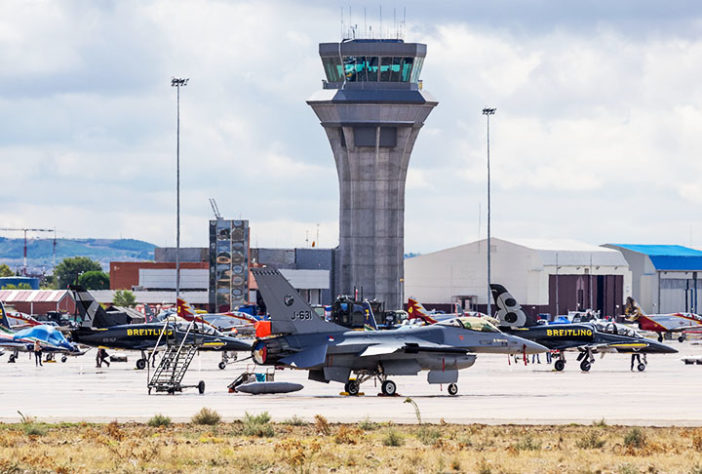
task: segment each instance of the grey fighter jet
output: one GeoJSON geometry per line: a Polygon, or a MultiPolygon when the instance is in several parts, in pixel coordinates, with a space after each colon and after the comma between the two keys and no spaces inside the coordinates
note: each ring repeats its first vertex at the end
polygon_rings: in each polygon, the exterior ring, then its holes
{"type": "Polygon", "coordinates": [[[397,387],[389,376],[416,375],[422,370],[428,370],[428,383],[433,384],[449,384],[448,390],[451,395],[457,395],[458,370],[470,367],[474,364],[477,352],[502,353],[513,354],[546,352],[547,348],[537,343],[501,332],[488,321],[480,318],[458,317],[434,325],[407,330],[367,331],[354,331],[322,319],[277,270],[269,268],[251,269],[270,316],[272,336],[259,339],[254,343],[252,354],[255,362],[260,365],[273,365],[308,370],[309,379],[327,383],[331,381],[344,383],[346,392],[357,396],[361,383],[374,377],[380,381],[383,395],[395,395],[397,387]],[[357,377],[351,378],[353,372],[357,377]]]}

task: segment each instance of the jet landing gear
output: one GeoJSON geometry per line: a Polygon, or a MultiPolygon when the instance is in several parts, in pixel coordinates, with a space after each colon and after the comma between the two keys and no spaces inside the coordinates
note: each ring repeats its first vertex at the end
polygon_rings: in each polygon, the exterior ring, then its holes
{"type": "Polygon", "coordinates": [[[225,350],[222,354],[222,359],[220,363],[218,365],[219,369],[223,370],[226,368],[227,364],[236,362],[237,358],[237,354],[235,353],[232,355],[228,355],[230,354],[226,351],[225,350]]]}
{"type": "Polygon", "coordinates": [[[563,371],[565,367],[566,361],[565,357],[563,353],[564,352],[560,352],[559,357],[554,363],[554,367],[556,371],[563,371]]]}
{"type": "Polygon", "coordinates": [[[383,396],[393,396],[397,395],[397,386],[394,381],[387,379],[387,376],[380,374],[360,374],[354,379],[349,379],[344,386],[345,392],[350,396],[358,396],[360,393],[360,384],[374,377],[381,382],[381,391],[383,396]]]}
{"type": "Polygon", "coordinates": [[[583,372],[588,372],[591,368],[593,361],[594,363],[594,358],[590,349],[585,349],[587,350],[582,351],[576,360],[581,361],[580,367],[583,372]]]}
{"type": "Polygon", "coordinates": [[[397,386],[396,388],[396,383],[391,380],[386,380],[382,382],[381,386],[381,390],[384,395],[389,396],[393,396],[396,394],[397,386]]]}
{"type": "MultiPolygon", "coordinates": [[[[144,370],[146,367],[148,362],[148,358],[144,351],[141,351],[141,359],[136,360],[136,368],[139,370],[144,370]]],[[[154,352],[154,360],[156,354],[154,352]]]]}

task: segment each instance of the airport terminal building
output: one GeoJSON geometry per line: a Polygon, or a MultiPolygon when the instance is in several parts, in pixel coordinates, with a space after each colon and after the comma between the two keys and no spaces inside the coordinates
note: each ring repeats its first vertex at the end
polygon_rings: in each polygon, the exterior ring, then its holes
{"type": "MultiPolygon", "coordinates": [[[[622,315],[625,298],[631,293],[632,275],[627,262],[619,251],[570,240],[507,240],[492,238],[492,281],[506,286],[528,313],[535,315],[539,313],[565,314],[569,311],[584,310],[590,308],[601,311],[602,315],[622,315]]],[[[405,260],[405,296],[416,298],[431,309],[433,303],[459,302],[466,309],[485,311],[487,306],[486,239],[405,260]]]]}

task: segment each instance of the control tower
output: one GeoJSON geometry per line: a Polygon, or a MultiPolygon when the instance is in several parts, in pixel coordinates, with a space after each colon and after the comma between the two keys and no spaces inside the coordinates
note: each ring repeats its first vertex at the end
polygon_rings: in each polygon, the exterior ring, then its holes
{"type": "Polygon", "coordinates": [[[320,43],[319,51],[326,76],[322,90],[314,94],[307,102],[313,109],[325,130],[333,152],[339,180],[340,196],[340,241],[335,263],[336,291],[349,294],[355,289],[362,291],[364,297],[384,301],[386,309],[401,309],[403,277],[405,185],[410,156],[419,131],[428,115],[438,102],[422,90],[419,78],[426,51],[426,45],[395,40],[354,39],[335,43],[320,43]]]}

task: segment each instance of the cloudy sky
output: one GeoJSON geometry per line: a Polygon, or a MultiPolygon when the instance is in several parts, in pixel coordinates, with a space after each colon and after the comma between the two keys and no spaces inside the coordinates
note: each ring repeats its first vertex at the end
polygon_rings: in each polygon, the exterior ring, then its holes
{"type": "Polygon", "coordinates": [[[425,88],[440,101],[421,131],[411,159],[406,202],[406,251],[424,253],[473,240],[484,234],[486,221],[485,122],[482,106],[498,108],[490,126],[493,173],[493,235],[503,237],[570,238],[588,242],[673,243],[702,247],[702,8],[697,1],[427,1],[345,2],[325,0],[301,1],[130,0],[110,1],[1,0],[0,7],[0,160],[2,167],[0,221],[2,226],[56,227],[63,237],[131,237],[163,245],[175,245],[175,90],[169,86],[172,75],[191,78],[181,97],[181,148],[183,245],[206,246],[210,196],[216,199],[224,216],[251,220],[253,246],[305,246],[306,235],[326,248],[338,244],[338,188],[330,148],[319,122],[304,100],[321,87],[322,71],[316,43],[340,40],[340,13],[362,33],[368,24],[380,31],[379,10],[382,3],[383,28],[393,34],[393,9],[398,19],[406,13],[405,40],[429,45],[422,76],[425,88]]]}

